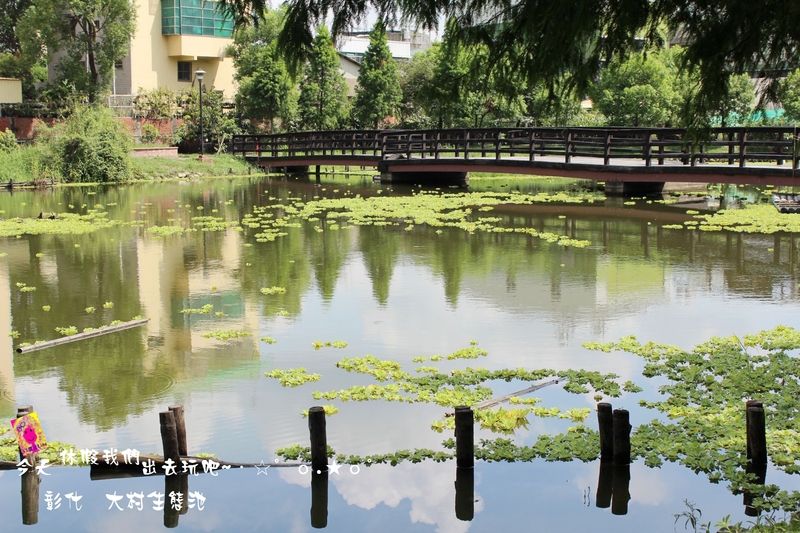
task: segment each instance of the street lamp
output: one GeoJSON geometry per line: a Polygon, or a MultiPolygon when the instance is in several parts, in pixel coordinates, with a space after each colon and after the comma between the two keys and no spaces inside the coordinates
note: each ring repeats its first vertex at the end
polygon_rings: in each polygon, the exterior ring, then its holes
{"type": "Polygon", "coordinates": [[[198,81],[199,91],[199,107],[200,129],[200,138],[201,158],[205,157],[204,156],[204,135],[203,112],[203,101],[202,96],[203,88],[202,84],[205,71],[200,68],[198,68],[195,72],[198,81]]]}

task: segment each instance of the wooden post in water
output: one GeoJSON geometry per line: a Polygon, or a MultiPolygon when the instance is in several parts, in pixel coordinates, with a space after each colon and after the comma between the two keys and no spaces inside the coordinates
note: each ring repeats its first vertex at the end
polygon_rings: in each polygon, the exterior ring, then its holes
{"type": "Polygon", "coordinates": [[[455,510],[457,519],[464,521],[471,521],[474,516],[474,468],[465,468],[457,467],[456,471],[455,490],[455,510]]]}
{"type": "Polygon", "coordinates": [[[613,467],[613,495],[611,505],[611,512],[615,515],[627,515],[628,503],[631,499],[629,490],[630,478],[630,465],[615,465],[613,467]]]}
{"type": "Polygon", "coordinates": [[[629,412],[624,409],[616,409],[613,413],[613,463],[616,465],[627,465],[631,463],[630,456],[631,449],[630,442],[630,438],[631,426],[629,422],[629,412]]]}
{"type": "MultiPolygon", "coordinates": [[[[30,454],[27,458],[29,464],[28,471],[21,475],[22,519],[23,525],[34,525],[38,523],[39,498],[40,493],[39,488],[40,482],[40,478],[35,469],[37,458],[37,454],[30,454]]],[[[30,413],[34,412],[33,406],[19,406],[16,418],[19,418],[30,413]]],[[[20,451],[20,462],[24,459],[20,451]]]]}
{"type": "Polygon", "coordinates": [[[309,409],[308,423],[310,434],[310,447],[312,459],[312,473],[321,472],[327,472],[327,447],[326,420],[324,408],[320,406],[314,406],[309,409]]]}
{"type": "Polygon", "coordinates": [[[600,465],[598,482],[596,496],[596,508],[607,508],[611,507],[613,483],[613,476],[614,466],[608,461],[602,461],[601,459],[600,465]]]}
{"type": "Polygon", "coordinates": [[[750,451],[750,462],[754,465],[763,465],[767,464],[767,455],[765,431],[765,415],[763,407],[759,405],[752,405],[747,407],[747,433],[748,447],[750,451]]]}
{"type": "Polygon", "coordinates": [[[172,459],[176,466],[181,464],[181,460],[179,450],[178,438],[174,415],[172,411],[159,412],[160,424],[160,428],[163,450],[164,460],[172,459]]]}
{"type": "Polygon", "coordinates": [[[184,412],[184,406],[170,406],[169,409],[173,414],[175,422],[178,444],[179,455],[183,457],[188,456],[188,450],[184,412]]]}
{"type": "Polygon", "coordinates": [[[751,414],[749,408],[752,407],[763,407],[762,402],[755,400],[748,400],[746,403],[746,456],[749,461],[752,457],[751,440],[749,429],[751,424],[750,419],[751,414]]]}
{"type": "Polygon", "coordinates": [[[311,483],[312,501],[310,513],[311,517],[311,526],[316,529],[321,529],[327,527],[328,509],[328,473],[327,468],[325,468],[318,474],[316,470],[311,472],[311,483]]]}
{"type": "Polygon", "coordinates": [[[456,466],[462,468],[474,468],[474,413],[471,407],[467,406],[457,406],[455,409],[455,426],[456,448],[456,466]]]}
{"type": "Polygon", "coordinates": [[[613,461],[614,451],[614,438],[613,423],[612,404],[605,402],[597,403],[597,412],[599,429],[600,443],[600,458],[601,462],[613,461]]]}

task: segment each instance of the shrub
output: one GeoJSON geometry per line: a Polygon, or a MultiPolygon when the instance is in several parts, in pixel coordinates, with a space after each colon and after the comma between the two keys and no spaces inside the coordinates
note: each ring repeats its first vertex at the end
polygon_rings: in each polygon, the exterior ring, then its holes
{"type": "Polygon", "coordinates": [[[43,141],[49,144],[53,151],[57,168],[62,177],[68,182],[107,182],[124,180],[130,178],[130,165],[129,150],[133,139],[119,120],[115,119],[111,111],[100,106],[78,107],[68,119],[45,132],[43,141]]]}
{"type": "Polygon", "coordinates": [[[157,127],[150,123],[142,125],[141,132],[140,141],[145,144],[150,144],[154,143],[158,140],[160,133],[157,127]]]}
{"type": "Polygon", "coordinates": [[[9,128],[3,132],[0,132],[0,152],[5,153],[17,150],[17,140],[15,135],[9,128]]]}

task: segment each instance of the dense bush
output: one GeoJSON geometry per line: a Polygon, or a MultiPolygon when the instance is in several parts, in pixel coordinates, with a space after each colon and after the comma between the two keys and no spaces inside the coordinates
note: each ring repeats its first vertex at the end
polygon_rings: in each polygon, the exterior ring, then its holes
{"type": "Polygon", "coordinates": [[[47,144],[53,151],[55,167],[66,182],[116,182],[130,178],[130,165],[129,152],[132,138],[121,122],[115,119],[111,111],[99,106],[77,107],[67,120],[41,132],[39,142],[47,144]]]}
{"type": "Polygon", "coordinates": [[[0,153],[5,153],[13,151],[18,148],[15,134],[9,129],[0,133],[0,153]]]}
{"type": "Polygon", "coordinates": [[[141,143],[147,144],[151,144],[155,143],[158,139],[160,134],[158,129],[155,125],[149,124],[143,124],[141,128],[141,134],[140,139],[141,143]]]}

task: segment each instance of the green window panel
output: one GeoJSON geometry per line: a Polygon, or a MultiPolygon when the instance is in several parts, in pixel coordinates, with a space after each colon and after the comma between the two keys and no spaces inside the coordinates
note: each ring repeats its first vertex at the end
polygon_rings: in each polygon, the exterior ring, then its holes
{"type": "Polygon", "coordinates": [[[233,30],[233,21],[226,17],[216,12],[216,2],[211,2],[200,0],[162,0],[162,35],[204,35],[231,38],[233,30]]]}

